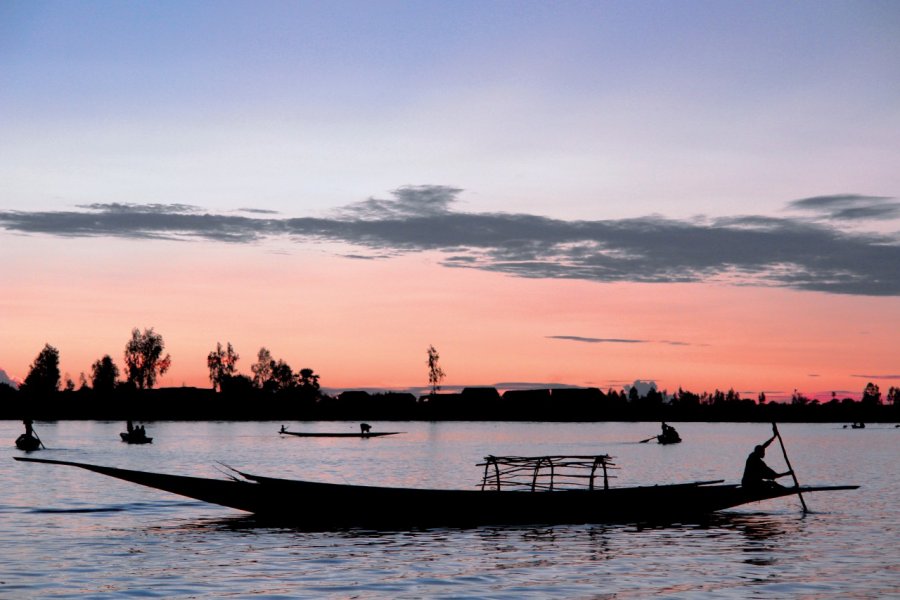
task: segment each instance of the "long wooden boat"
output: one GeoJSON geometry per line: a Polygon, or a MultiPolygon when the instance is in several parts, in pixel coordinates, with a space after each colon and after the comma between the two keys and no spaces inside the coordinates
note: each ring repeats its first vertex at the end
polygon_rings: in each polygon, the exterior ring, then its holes
{"type": "Polygon", "coordinates": [[[608,487],[606,464],[602,464],[604,484],[594,486],[598,462],[594,462],[588,486],[578,489],[563,489],[552,473],[558,472],[563,457],[524,458],[531,461],[550,461],[550,481],[531,475],[515,461],[500,464],[495,457],[487,457],[482,489],[455,490],[404,488],[337,484],[273,478],[236,471],[230,479],[216,479],[148,472],[59,460],[14,456],[15,460],[75,467],[179,495],[252,513],[265,520],[310,529],[325,529],[355,527],[381,528],[531,524],[537,525],[626,522],[672,522],[701,517],[713,512],[749,503],[796,494],[823,491],[857,489],[854,485],[750,489],[717,481],[616,488],[608,487]],[[508,489],[510,473],[524,473],[531,484],[519,489],[508,489]]]}
{"type": "Polygon", "coordinates": [[[331,437],[354,438],[363,438],[387,436],[399,434],[404,432],[368,432],[364,433],[358,432],[303,432],[279,431],[279,434],[286,435],[290,435],[300,437],[331,437]]]}

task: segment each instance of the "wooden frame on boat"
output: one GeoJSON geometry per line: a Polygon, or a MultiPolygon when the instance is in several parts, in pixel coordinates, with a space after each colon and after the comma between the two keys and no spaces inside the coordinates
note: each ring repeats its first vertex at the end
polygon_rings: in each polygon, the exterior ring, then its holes
{"type": "Polygon", "coordinates": [[[483,462],[476,465],[485,467],[481,489],[510,490],[548,491],[583,488],[587,479],[587,490],[594,490],[597,470],[601,469],[603,480],[603,489],[609,489],[609,470],[617,469],[609,455],[577,455],[573,456],[553,455],[532,457],[488,455],[483,462]]]}

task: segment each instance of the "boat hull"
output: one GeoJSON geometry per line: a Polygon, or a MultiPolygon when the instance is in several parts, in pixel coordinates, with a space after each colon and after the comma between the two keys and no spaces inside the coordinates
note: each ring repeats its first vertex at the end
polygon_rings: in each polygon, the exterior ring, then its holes
{"type": "Polygon", "coordinates": [[[285,435],[289,435],[299,437],[328,437],[351,438],[364,438],[388,436],[398,434],[403,432],[374,432],[362,433],[354,432],[350,433],[344,432],[336,432],[332,433],[326,432],[301,432],[279,431],[280,434],[285,435]]]}
{"type": "Polygon", "coordinates": [[[120,432],[120,437],[122,441],[131,444],[145,444],[152,443],[153,439],[152,437],[142,436],[137,436],[133,434],[129,434],[128,432],[120,432]]]}
{"type": "MultiPolygon", "coordinates": [[[[321,529],[357,527],[378,528],[533,524],[537,525],[626,522],[672,522],[701,517],[713,512],[753,502],[796,494],[796,488],[768,488],[750,490],[737,485],[710,482],[589,490],[568,490],[548,492],[417,489],[335,484],[271,478],[238,472],[244,479],[213,479],[138,471],[74,462],[22,457],[13,457],[21,461],[72,466],[195,499],[252,513],[262,518],[304,528],[321,529]]],[[[854,489],[859,486],[800,487],[802,493],[827,490],[854,489]]]]}
{"type": "Polygon", "coordinates": [[[26,434],[22,434],[16,439],[15,444],[18,449],[29,452],[39,450],[41,447],[41,443],[39,439],[26,434]]]}

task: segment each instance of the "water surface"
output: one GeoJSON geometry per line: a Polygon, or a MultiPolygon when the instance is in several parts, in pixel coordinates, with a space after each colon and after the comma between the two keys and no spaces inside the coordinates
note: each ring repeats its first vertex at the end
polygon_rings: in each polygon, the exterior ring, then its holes
{"type": "MultiPolygon", "coordinates": [[[[887,425],[852,431],[833,424],[785,424],[781,428],[790,460],[803,484],[860,484],[861,490],[813,494],[805,499],[813,512],[804,516],[795,497],[764,502],[721,513],[708,522],[655,527],[633,524],[414,530],[381,532],[357,530],[310,532],[261,525],[241,513],[67,467],[18,463],[13,441],[23,427],[18,422],[0,422],[0,481],[5,482],[0,501],[0,596],[22,598],[149,597],[384,598],[640,598],[648,596],[730,598],[877,598],[900,595],[900,551],[898,547],[900,430],[887,425]]],[[[636,442],[658,433],[659,423],[373,423],[373,430],[406,432],[402,435],[369,439],[280,437],[276,432],[282,423],[162,422],[146,424],[154,444],[133,447],[117,440],[122,422],[37,422],[34,427],[49,449],[34,456],[172,473],[221,477],[219,462],[257,474],[331,482],[443,488],[471,488],[480,482],[481,470],[475,466],[485,455],[612,454],[621,467],[613,486],[715,479],[739,480],[746,454],[771,434],[762,424],[675,424],[685,442],[671,446],[636,442]]],[[[357,423],[286,423],[293,430],[358,431],[357,423]]],[[[780,471],[785,464],[777,441],[768,449],[767,462],[780,471]]]]}

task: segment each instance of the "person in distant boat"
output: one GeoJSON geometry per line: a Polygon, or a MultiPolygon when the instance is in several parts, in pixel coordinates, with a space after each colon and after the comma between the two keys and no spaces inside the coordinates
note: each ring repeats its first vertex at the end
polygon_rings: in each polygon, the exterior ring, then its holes
{"type": "Polygon", "coordinates": [[[285,426],[286,425],[282,425],[280,431],[280,433],[284,433],[288,430],[287,429],[285,426]]]}
{"type": "Polygon", "coordinates": [[[678,438],[679,436],[675,428],[671,426],[664,422],[663,421],[661,426],[662,430],[662,436],[666,438],[678,438]]]}
{"type": "Polygon", "coordinates": [[[775,480],[778,478],[790,475],[791,471],[782,473],[778,473],[772,469],[764,462],[765,450],[776,438],[778,434],[773,434],[773,436],[761,445],[755,446],[754,450],[747,458],[741,484],[744,488],[776,487],[782,487],[775,480]]]}
{"type": "Polygon", "coordinates": [[[135,429],[132,420],[127,420],[126,426],[127,432],[130,436],[134,433],[135,429]]]}
{"type": "Polygon", "coordinates": [[[25,435],[28,437],[35,437],[33,427],[33,420],[29,419],[26,419],[22,421],[25,426],[25,435]]]}
{"type": "Polygon", "coordinates": [[[367,423],[362,423],[360,424],[361,434],[365,436],[369,434],[371,429],[371,426],[367,423]]]}

